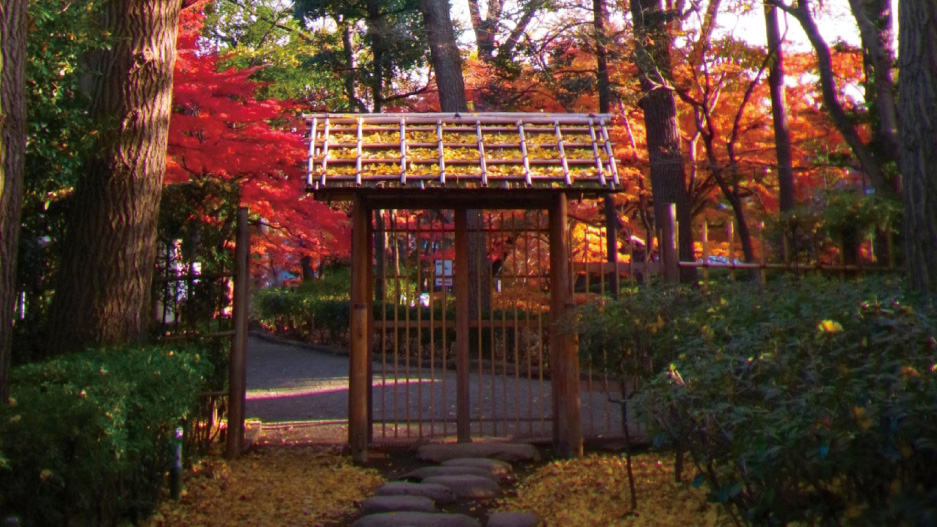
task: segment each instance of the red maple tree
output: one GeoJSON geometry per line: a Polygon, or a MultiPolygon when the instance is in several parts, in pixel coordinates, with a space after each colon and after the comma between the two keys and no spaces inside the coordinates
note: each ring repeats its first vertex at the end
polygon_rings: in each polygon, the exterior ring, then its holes
{"type": "Polygon", "coordinates": [[[240,188],[240,204],[249,208],[256,228],[252,229],[252,250],[255,259],[263,262],[264,266],[253,266],[260,271],[265,267],[298,273],[301,257],[308,256],[315,261],[347,257],[350,249],[348,214],[316,201],[305,190],[304,168],[306,159],[304,129],[298,104],[288,101],[255,99],[255,93],[260,84],[250,78],[255,69],[221,69],[219,55],[200,36],[205,17],[197,5],[182,11],[177,44],[178,54],[174,77],[174,109],[170,124],[169,155],[165,184],[187,182],[199,178],[219,178],[237,182],[240,188]]]}

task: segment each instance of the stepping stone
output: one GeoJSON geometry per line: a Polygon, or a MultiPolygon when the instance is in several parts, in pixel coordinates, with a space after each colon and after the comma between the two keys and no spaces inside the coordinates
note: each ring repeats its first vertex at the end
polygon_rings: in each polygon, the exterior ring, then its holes
{"type": "Polygon", "coordinates": [[[497,497],[501,494],[501,489],[497,482],[489,477],[473,475],[448,475],[446,476],[434,476],[426,478],[422,482],[427,483],[440,484],[449,488],[460,498],[481,499],[497,497]]]}
{"type": "Polygon", "coordinates": [[[378,513],[410,511],[429,512],[435,512],[435,505],[433,500],[427,497],[417,496],[397,495],[399,496],[373,496],[363,500],[360,506],[360,514],[365,515],[378,513]]]}
{"type": "Polygon", "coordinates": [[[496,459],[508,462],[540,461],[540,453],[533,445],[520,443],[501,443],[485,442],[483,443],[454,443],[421,445],[417,452],[417,457],[424,461],[437,463],[456,458],[475,458],[479,457],[496,459]]]}
{"type": "Polygon", "coordinates": [[[360,518],[353,523],[351,527],[481,527],[480,523],[475,519],[463,514],[452,514],[417,512],[393,512],[368,515],[360,518]]]}
{"type": "Polygon", "coordinates": [[[472,475],[487,477],[492,479],[497,482],[499,478],[490,471],[483,468],[467,466],[430,466],[428,467],[422,467],[409,472],[403,475],[400,479],[407,480],[423,480],[428,477],[439,476],[472,475]]]}
{"type": "Polygon", "coordinates": [[[501,477],[507,476],[512,473],[513,469],[509,463],[499,460],[484,458],[455,458],[442,461],[442,466],[448,467],[453,466],[483,468],[493,475],[501,477]]]}
{"type": "Polygon", "coordinates": [[[535,514],[520,512],[501,512],[499,513],[491,513],[488,518],[487,527],[537,527],[541,525],[540,518],[535,514]]]}
{"type": "Polygon", "coordinates": [[[456,501],[456,496],[454,492],[447,487],[439,484],[423,483],[416,483],[398,481],[386,483],[376,489],[376,494],[382,496],[420,496],[432,499],[437,504],[443,505],[452,503],[456,501]]]}

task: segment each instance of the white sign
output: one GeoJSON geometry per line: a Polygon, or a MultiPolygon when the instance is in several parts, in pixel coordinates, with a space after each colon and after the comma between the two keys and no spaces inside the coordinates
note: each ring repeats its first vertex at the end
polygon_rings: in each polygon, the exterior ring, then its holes
{"type": "Polygon", "coordinates": [[[453,271],[453,260],[435,260],[435,287],[439,288],[444,287],[452,287],[453,283],[452,281],[453,271]]]}

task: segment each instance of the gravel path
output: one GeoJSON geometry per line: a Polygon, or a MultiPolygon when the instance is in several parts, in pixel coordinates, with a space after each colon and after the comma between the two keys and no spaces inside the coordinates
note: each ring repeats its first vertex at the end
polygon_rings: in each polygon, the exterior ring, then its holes
{"type": "MultiPolygon", "coordinates": [[[[247,395],[246,418],[262,420],[264,427],[305,427],[310,437],[341,440],[347,436],[348,380],[348,358],[309,347],[278,343],[252,335],[247,345],[247,395]],[[272,425],[285,422],[291,425],[272,425]]],[[[456,376],[450,368],[445,375],[438,368],[431,377],[428,367],[418,371],[415,365],[410,366],[410,382],[404,382],[405,365],[398,365],[400,381],[395,381],[393,366],[374,363],[373,403],[376,439],[403,440],[419,435],[455,435],[455,400],[456,376]],[[424,417],[423,425],[394,426],[393,422],[414,421],[421,413],[424,417]],[[383,381],[382,371],[387,371],[387,380],[383,381]]],[[[470,392],[473,435],[512,436],[545,439],[550,437],[552,424],[549,418],[551,404],[549,380],[516,378],[512,375],[483,375],[480,382],[477,373],[470,374],[470,392]]],[[[615,435],[620,429],[620,415],[617,406],[608,405],[606,395],[598,390],[582,397],[584,434],[591,437],[615,435]]]]}

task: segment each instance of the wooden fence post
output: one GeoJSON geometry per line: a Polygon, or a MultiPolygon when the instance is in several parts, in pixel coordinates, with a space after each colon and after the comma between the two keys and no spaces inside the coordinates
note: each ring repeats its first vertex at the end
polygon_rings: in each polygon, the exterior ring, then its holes
{"type": "Polygon", "coordinates": [[[666,206],[666,213],[663,219],[662,232],[660,243],[661,258],[663,266],[663,273],[665,281],[673,283],[679,282],[680,274],[677,247],[677,224],[676,203],[668,203],[666,206]]]}
{"type": "Polygon", "coordinates": [[[708,235],[708,223],[704,218],[701,227],[701,240],[703,264],[703,278],[704,282],[708,287],[709,283],[709,266],[708,268],[709,260],[708,235]]]}
{"type": "Polygon", "coordinates": [[[370,214],[363,197],[356,194],[354,201],[352,215],[352,236],[351,255],[352,259],[351,288],[350,342],[348,432],[352,458],[356,463],[363,463],[368,461],[369,417],[368,403],[370,386],[368,355],[370,300],[368,296],[369,289],[368,262],[370,258],[368,241],[370,214]]]}
{"type": "Polygon", "coordinates": [[[563,327],[574,307],[571,291],[569,264],[569,246],[567,222],[567,196],[559,193],[549,212],[550,284],[551,298],[550,321],[550,362],[554,419],[554,442],[560,455],[566,457],[581,457],[583,447],[581,413],[580,370],[576,337],[563,327]]]}
{"type": "Polygon", "coordinates": [[[244,435],[244,425],[246,394],[246,354],[249,301],[249,282],[250,238],[248,225],[249,213],[247,207],[239,207],[237,216],[235,257],[236,269],[233,304],[234,334],[232,342],[229,370],[228,424],[226,442],[226,457],[230,459],[237,458],[241,452],[244,435]]]}
{"type": "Polygon", "coordinates": [[[456,307],[456,370],[457,375],[456,388],[456,421],[458,442],[471,442],[470,421],[469,370],[469,347],[470,331],[469,294],[467,210],[461,208],[454,211],[455,245],[454,279],[456,307]]]}

